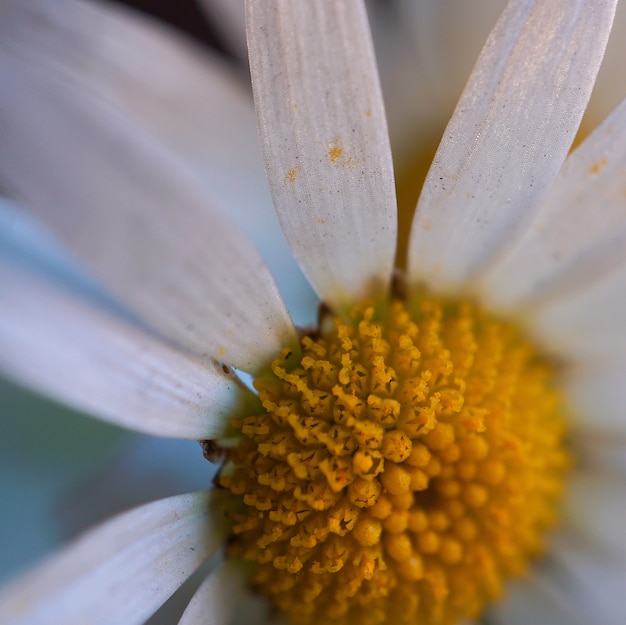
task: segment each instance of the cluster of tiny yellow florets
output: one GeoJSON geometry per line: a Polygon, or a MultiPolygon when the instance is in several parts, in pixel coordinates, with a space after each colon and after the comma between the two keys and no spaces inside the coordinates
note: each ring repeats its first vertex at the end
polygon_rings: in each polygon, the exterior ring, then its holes
{"type": "Polygon", "coordinates": [[[522,573],[531,558],[541,551],[543,531],[552,525],[567,463],[558,394],[551,387],[552,368],[512,326],[493,319],[472,304],[423,298],[411,313],[400,300],[380,311],[371,306],[356,307],[349,319],[338,319],[318,336],[301,339],[301,358],[286,350],[271,364],[271,372],[254,381],[264,411],[236,421],[242,437],[219,481],[242,499],[245,507],[233,515],[232,556],[255,563],[252,585],[297,623],[394,623],[447,624],[478,615],[486,603],[500,594],[504,578],[522,573]]]}

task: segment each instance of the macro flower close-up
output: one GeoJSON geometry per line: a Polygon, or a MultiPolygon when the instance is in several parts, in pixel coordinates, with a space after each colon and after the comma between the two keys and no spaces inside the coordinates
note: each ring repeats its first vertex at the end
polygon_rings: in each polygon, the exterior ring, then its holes
{"type": "Polygon", "coordinates": [[[626,100],[573,149],[611,33],[617,0],[510,0],[488,36],[427,173],[411,225],[399,223],[392,151],[366,6],[361,0],[246,0],[246,34],[258,137],[276,217],[299,270],[284,260],[273,220],[247,188],[256,171],[234,147],[248,118],[235,104],[241,94],[219,62],[209,71],[190,47],[123,11],[82,0],[8,0],[0,5],[0,116],[4,133],[0,154],[0,373],[13,382],[107,422],[155,436],[195,440],[218,472],[206,490],[149,502],[100,523],[0,589],[0,621],[11,624],[143,624],[198,571],[204,575],[178,623],[285,620],[291,623],[433,624],[481,623],[622,623],[624,611],[626,484],[625,343],[626,240],[626,100]],[[207,122],[196,129],[169,117],[166,103],[185,80],[198,90],[189,111],[206,106],[207,122]],[[167,68],[168,85],[151,79],[156,58],[167,68]],[[206,178],[185,164],[191,154],[213,172],[206,178]],[[243,618],[240,607],[250,593],[263,599],[243,618]],[[319,298],[316,307],[299,271],[319,298]]]}

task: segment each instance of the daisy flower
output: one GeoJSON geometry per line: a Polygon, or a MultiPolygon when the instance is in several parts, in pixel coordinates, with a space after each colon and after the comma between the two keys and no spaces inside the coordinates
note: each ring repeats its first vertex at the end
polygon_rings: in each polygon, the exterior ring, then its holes
{"type": "MultiPolygon", "coordinates": [[[[118,424],[166,436],[218,441],[228,454],[218,482],[224,488],[159,501],[125,513],[93,530],[0,593],[0,614],[9,623],[77,622],[142,623],[229,537],[228,564],[219,566],[200,587],[179,622],[225,621],[238,600],[236,568],[243,562],[254,588],[298,622],[456,622],[484,614],[517,622],[619,621],[623,612],[622,486],[615,476],[623,465],[622,430],[623,223],[626,104],[622,105],[568,157],[602,59],[616,2],[511,1],[490,35],[442,140],[425,183],[410,235],[406,273],[393,276],[397,229],[393,169],[384,112],[364,7],[360,2],[247,2],[248,41],[259,134],[274,205],[292,252],[323,303],[317,328],[297,332],[266,265],[228,218],[206,205],[197,181],[145,134],[123,141],[134,129],[123,116],[78,93],[72,80],[61,85],[17,55],[4,54],[1,69],[16,88],[0,99],[12,133],[0,161],[3,187],[79,257],[114,297],[107,300],[56,276],[45,253],[21,235],[21,217],[9,215],[2,258],[1,363],[6,375],[118,424]],[[37,138],[52,117],[61,139],[69,127],[88,130],[91,141],[42,144],[37,138]],[[496,603],[508,578],[526,574],[524,581],[510,587],[507,601],[496,603]],[[236,370],[253,375],[255,394],[241,384],[236,370]],[[68,163],[80,163],[82,176],[68,180],[68,163]],[[155,180],[154,173],[170,168],[177,176],[155,180]],[[569,466],[575,467],[563,496],[569,466]]],[[[206,441],[208,455],[221,449],[206,441]]]]}

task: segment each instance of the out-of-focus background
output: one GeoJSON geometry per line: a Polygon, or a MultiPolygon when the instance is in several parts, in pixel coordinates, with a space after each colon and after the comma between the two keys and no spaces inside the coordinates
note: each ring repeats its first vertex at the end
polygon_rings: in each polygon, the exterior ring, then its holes
{"type": "Polygon", "coordinates": [[[125,5],[152,16],[188,34],[198,42],[221,51],[225,50],[224,42],[220,40],[219,30],[212,25],[207,18],[206,13],[202,11],[198,2],[191,0],[179,0],[175,1],[169,0],[108,0],[112,2],[125,5]]]}

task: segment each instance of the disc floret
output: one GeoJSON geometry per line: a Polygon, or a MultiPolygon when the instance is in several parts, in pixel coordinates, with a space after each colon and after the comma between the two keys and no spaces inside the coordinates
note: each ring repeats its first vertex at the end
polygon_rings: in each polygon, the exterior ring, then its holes
{"type": "Polygon", "coordinates": [[[219,482],[241,497],[244,506],[233,517],[232,556],[255,563],[253,585],[286,613],[294,623],[450,623],[479,614],[486,603],[501,594],[503,579],[522,573],[532,558],[541,552],[543,533],[552,525],[568,462],[564,444],[565,427],[558,394],[552,386],[553,368],[513,325],[495,319],[473,304],[424,297],[410,309],[398,299],[384,307],[367,304],[355,307],[348,318],[337,318],[315,336],[303,336],[299,361],[287,348],[255,382],[262,408],[257,414],[235,420],[242,436],[219,482]]]}

